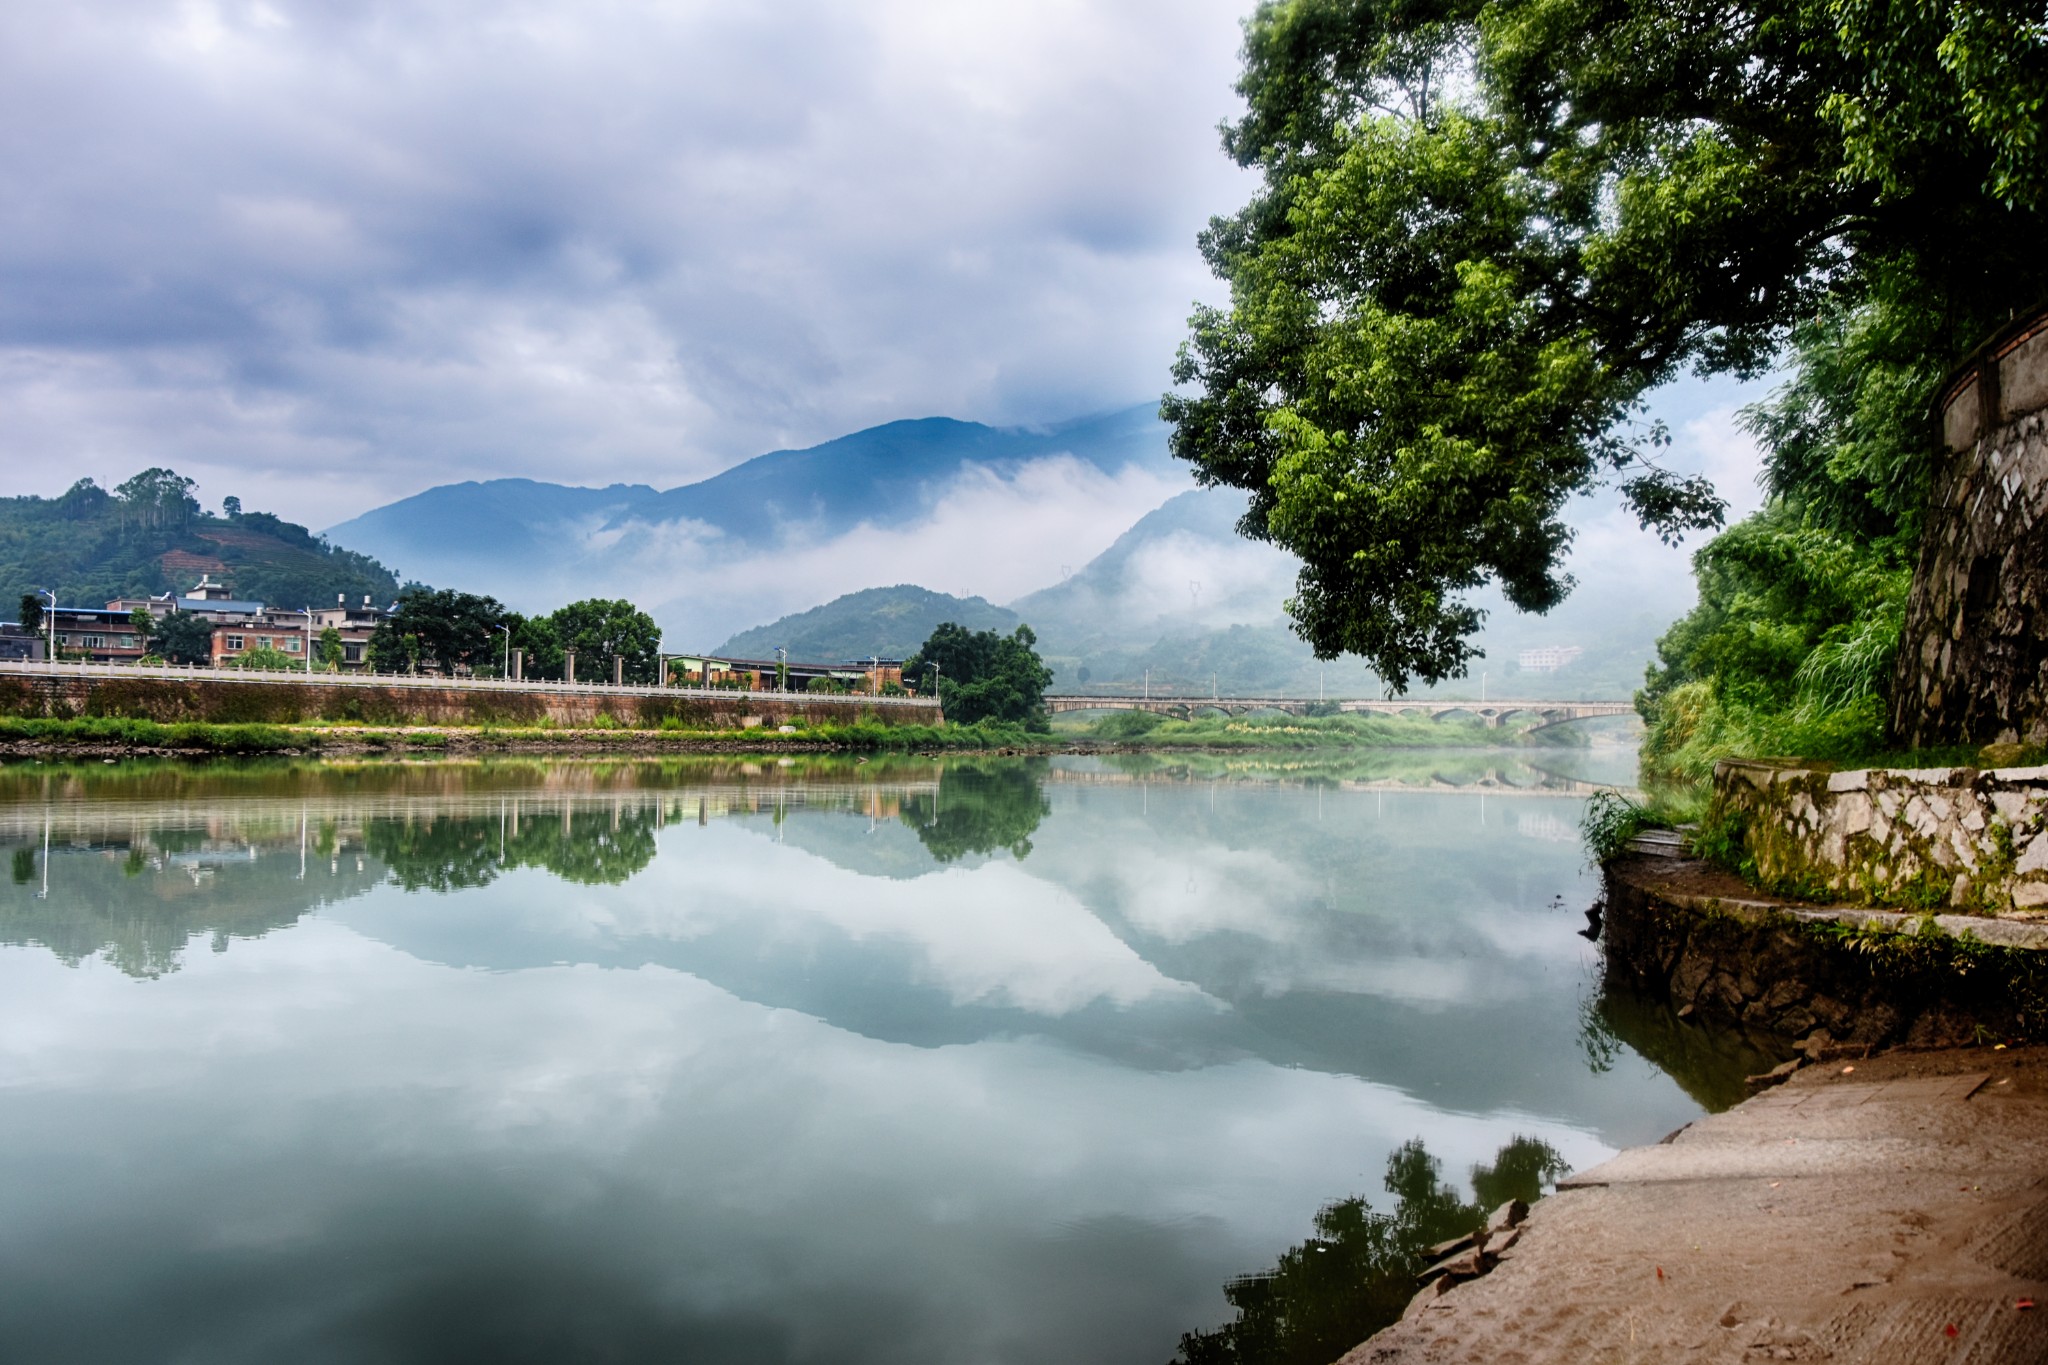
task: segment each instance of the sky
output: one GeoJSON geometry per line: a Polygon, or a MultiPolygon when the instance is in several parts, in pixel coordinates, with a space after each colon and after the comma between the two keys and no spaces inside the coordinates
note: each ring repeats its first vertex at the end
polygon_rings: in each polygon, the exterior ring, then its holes
{"type": "Polygon", "coordinates": [[[1202,223],[1246,199],[1251,182],[1219,152],[1215,127],[1232,113],[1243,0],[917,0],[629,3],[516,0],[89,0],[0,7],[0,433],[10,492],[55,493],[85,475],[109,485],[150,464],[196,477],[209,508],[226,495],[319,528],[438,483],[501,476],[675,487],[771,449],[811,444],[886,420],[938,414],[1005,424],[1056,420],[1157,395],[1193,302],[1221,296],[1193,246],[1202,223]]]}

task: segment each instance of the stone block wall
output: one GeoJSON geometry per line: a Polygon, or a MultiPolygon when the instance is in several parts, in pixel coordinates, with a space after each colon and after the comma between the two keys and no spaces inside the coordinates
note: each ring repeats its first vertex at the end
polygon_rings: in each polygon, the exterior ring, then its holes
{"type": "Polygon", "coordinates": [[[2048,741],[2048,309],[2016,321],[1991,339],[1946,385],[1941,403],[1946,453],[1936,474],[1893,680],[1890,721],[1895,739],[1910,747],[1963,743],[2048,741]]]}
{"type": "Polygon", "coordinates": [[[1737,828],[1760,880],[1767,888],[1802,897],[1924,909],[1950,907],[1995,912],[2048,908],[2048,767],[1992,769],[1957,768],[1828,772],[1739,760],[1717,764],[1708,827],[1737,828]]]}
{"type": "MultiPolygon", "coordinates": [[[[1740,1029],[1743,1041],[1782,1060],[1796,1046],[1945,1046],[2042,1035],[2048,955],[2028,934],[2040,935],[2039,927],[1945,916],[1928,952],[1863,952],[1822,931],[1831,918],[1822,912],[1792,913],[1752,901],[1730,901],[1689,892],[1670,880],[1670,859],[1625,856],[1606,865],[1602,938],[1607,998],[1663,1005],[1684,1025],[1711,1022],[1740,1029]],[[1953,947],[1971,927],[2012,930],[2007,952],[1959,957],[1953,947]]],[[[1867,928],[1888,928],[1913,940],[1915,917],[1863,910],[1867,928]]]]}

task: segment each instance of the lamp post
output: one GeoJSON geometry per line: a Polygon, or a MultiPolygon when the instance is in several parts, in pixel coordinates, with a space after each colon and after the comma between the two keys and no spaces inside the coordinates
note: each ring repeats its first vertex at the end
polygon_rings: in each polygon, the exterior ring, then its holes
{"type": "Polygon", "coordinates": [[[313,614],[309,605],[302,608],[306,618],[305,634],[306,638],[306,646],[305,671],[309,676],[313,670],[314,639],[313,634],[313,614]]]}
{"type": "Polygon", "coordinates": [[[54,590],[39,590],[38,595],[49,598],[49,608],[45,619],[46,643],[46,658],[53,672],[57,658],[54,626],[57,607],[57,600],[54,590]]]}
{"type": "Polygon", "coordinates": [[[508,626],[500,622],[495,628],[504,634],[501,668],[501,680],[509,680],[509,644],[510,630],[508,626]]]}

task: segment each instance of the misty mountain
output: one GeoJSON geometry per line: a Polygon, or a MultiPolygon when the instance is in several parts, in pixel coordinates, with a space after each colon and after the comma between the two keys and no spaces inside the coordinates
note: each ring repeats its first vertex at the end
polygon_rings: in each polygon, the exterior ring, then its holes
{"type": "Polygon", "coordinates": [[[585,537],[638,505],[663,496],[650,486],[618,484],[599,489],[567,486],[519,478],[438,486],[335,526],[325,534],[337,544],[383,547],[363,552],[403,564],[409,578],[510,599],[500,581],[521,566],[547,564],[578,548],[585,537]]]}
{"type": "Polygon", "coordinates": [[[805,661],[833,661],[874,656],[902,659],[917,651],[940,624],[951,622],[973,630],[1013,631],[1021,620],[1015,613],[979,598],[961,598],[910,585],[898,585],[850,593],[826,604],[732,636],[714,651],[728,657],[768,659],[777,647],[788,648],[790,658],[805,661]]]}
{"type": "Polygon", "coordinates": [[[591,489],[514,479],[445,485],[380,508],[330,529],[332,539],[403,565],[409,577],[496,597],[529,612],[590,596],[626,596],[653,613],[678,647],[712,640],[846,592],[953,575],[934,587],[1015,593],[1055,575],[1061,558],[1084,559],[1190,478],[1166,450],[1166,429],[1150,403],[1040,429],[1000,428],[943,418],[893,422],[805,449],[766,453],[705,480],[661,492],[638,484],[591,489]],[[1058,539],[1038,533],[1055,514],[1064,524],[1058,539]],[[980,582],[959,582],[970,569],[980,582]]]}
{"type": "Polygon", "coordinates": [[[1010,607],[1065,651],[1130,646],[1138,635],[1149,639],[1170,628],[1222,629],[1234,625],[1268,625],[1282,620],[1281,604],[1291,590],[1298,565],[1280,549],[1241,537],[1236,528],[1247,507],[1247,495],[1234,489],[1200,488],[1179,494],[1141,518],[1099,555],[1062,582],[1015,600],[1010,607]]]}
{"type": "Polygon", "coordinates": [[[1109,474],[1132,463],[1167,468],[1163,429],[1151,404],[1033,432],[940,418],[897,421],[802,450],[785,450],[759,456],[711,478],[615,510],[604,529],[621,531],[635,523],[693,522],[716,528],[724,537],[756,547],[772,546],[796,537],[819,538],[843,534],[858,525],[900,527],[925,515],[963,468],[1010,476],[1029,463],[1067,455],[1109,474]]]}

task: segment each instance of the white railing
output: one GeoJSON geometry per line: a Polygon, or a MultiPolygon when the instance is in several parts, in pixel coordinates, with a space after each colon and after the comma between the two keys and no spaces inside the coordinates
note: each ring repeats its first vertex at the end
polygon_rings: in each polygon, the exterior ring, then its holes
{"type": "Polygon", "coordinates": [[[90,661],[36,661],[0,660],[0,677],[127,678],[244,683],[268,683],[429,688],[486,691],[539,692],[574,695],[672,697],[708,700],[854,704],[890,707],[938,709],[936,698],[789,691],[569,682],[533,679],[453,678],[435,675],[350,671],[344,672],[256,671],[195,665],[152,665],[90,661]]]}

